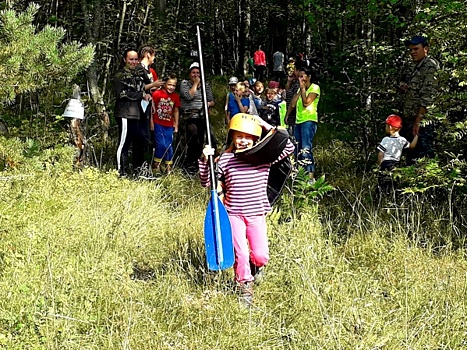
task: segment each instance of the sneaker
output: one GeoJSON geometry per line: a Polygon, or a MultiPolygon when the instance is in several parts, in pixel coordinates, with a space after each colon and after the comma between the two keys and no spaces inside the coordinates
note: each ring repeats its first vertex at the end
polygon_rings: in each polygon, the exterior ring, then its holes
{"type": "Polygon", "coordinates": [[[313,186],[316,182],[316,181],[313,177],[313,179],[308,180],[307,184],[310,186],[313,186]]]}
{"type": "Polygon", "coordinates": [[[239,283],[238,287],[239,293],[239,302],[244,306],[250,309],[253,305],[253,281],[249,282],[239,283]]]}
{"type": "Polygon", "coordinates": [[[135,169],[135,172],[136,178],[141,179],[150,180],[154,180],[158,178],[154,177],[152,170],[149,166],[147,162],[144,162],[142,166],[135,169]]]}

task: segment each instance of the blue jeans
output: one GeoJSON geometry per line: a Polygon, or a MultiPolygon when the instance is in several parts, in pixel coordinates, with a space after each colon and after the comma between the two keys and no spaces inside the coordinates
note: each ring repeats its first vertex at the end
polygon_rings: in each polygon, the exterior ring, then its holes
{"type": "Polygon", "coordinates": [[[296,140],[297,144],[296,151],[296,157],[299,164],[305,168],[308,173],[315,171],[314,159],[312,150],[313,140],[317,130],[317,122],[311,121],[306,121],[306,122],[295,125],[294,136],[296,140]]]}

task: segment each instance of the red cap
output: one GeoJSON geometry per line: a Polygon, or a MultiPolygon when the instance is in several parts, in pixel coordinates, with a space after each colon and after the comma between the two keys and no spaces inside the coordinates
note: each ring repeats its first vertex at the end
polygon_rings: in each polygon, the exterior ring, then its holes
{"type": "Polygon", "coordinates": [[[279,82],[275,81],[270,81],[268,85],[269,88],[271,88],[275,89],[279,87],[279,82]]]}
{"type": "Polygon", "coordinates": [[[398,115],[392,114],[386,119],[386,124],[391,126],[395,128],[402,128],[402,122],[401,118],[398,115]]]}

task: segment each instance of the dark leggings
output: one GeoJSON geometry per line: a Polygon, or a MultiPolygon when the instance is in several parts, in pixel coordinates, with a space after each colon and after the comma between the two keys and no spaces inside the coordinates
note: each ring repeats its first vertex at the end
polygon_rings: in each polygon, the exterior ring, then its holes
{"type": "MultiPolygon", "coordinates": [[[[187,152],[185,162],[185,167],[193,166],[197,167],[198,160],[201,156],[204,144],[205,144],[206,126],[206,119],[197,117],[195,118],[192,117],[187,119],[184,123],[185,138],[187,147],[187,152]]],[[[212,148],[216,149],[217,145],[216,141],[211,131],[212,148]]]]}

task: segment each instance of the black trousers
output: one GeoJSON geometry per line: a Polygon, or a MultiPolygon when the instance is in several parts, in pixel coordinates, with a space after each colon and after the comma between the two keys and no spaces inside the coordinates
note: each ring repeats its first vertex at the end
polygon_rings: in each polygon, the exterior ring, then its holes
{"type": "MultiPolygon", "coordinates": [[[[413,165],[420,158],[425,157],[430,158],[434,158],[435,154],[435,126],[432,124],[428,124],[430,125],[421,126],[419,130],[419,138],[416,147],[413,149],[407,149],[406,155],[407,165],[413,165]]],[[[410,143],[413,139],[413,135],[412,130],[414,123],[413,121],[404,121],[403,127],[400,132],[400,135],[406,138],[410,143]]]]}
{"type": "Polygon", "coordinates": [[[132,147],[132,164],[134,168],[140,167],[144,161],[144,155],[146,142],[145,141],[144,129],[141,125],[139,120],[135,119],[120,118],[116,118],[119,132],[119,141],[117,151],[117,169],[121,175],[125,175],[128,170],[129,162],[128,155],[130,147],[132,147]]]}
{"type": "Polygon", "coordinates": [[[266,66],[260,65],[255,65],[255,78],[260,81],[263,82],[264,82],[266,66]]]}
{"type": "MultiPolygon", "coordinates": [[[[198,167],[198,160],[201,156],[204,145],[207,143],[206,136],[206,122],[205,118],[201,117],[191,117],[183,121],[183,130],[186,146],[187,151],[186,156],[184,163],[184,167],[198,167]]],[[[211,136],[212,146],[215,150],[217,147],[217,143],[214,136],[211,131],[211,136]]]]}
{"type": "Polygon", "coordinates": [[[397,189],[397,182],[391,175],[393,170],[398,166],[399,166],[399,162],[387,160],[381,163],[378,175],[378,190],[380,194],[390,195],[393,191],[397,189]]]}

